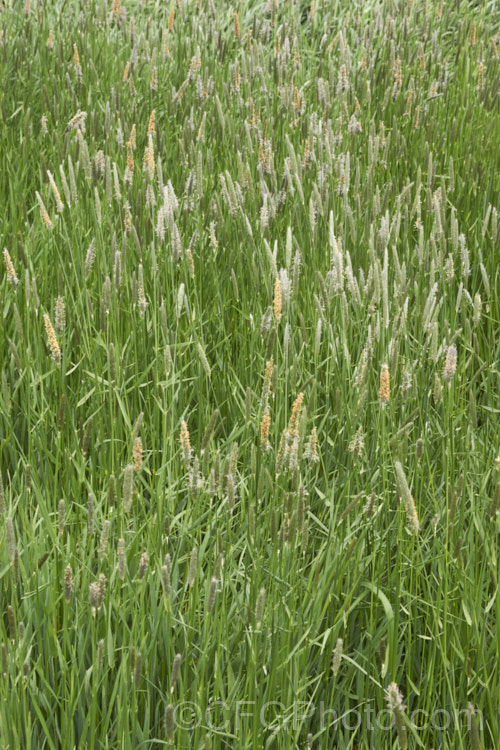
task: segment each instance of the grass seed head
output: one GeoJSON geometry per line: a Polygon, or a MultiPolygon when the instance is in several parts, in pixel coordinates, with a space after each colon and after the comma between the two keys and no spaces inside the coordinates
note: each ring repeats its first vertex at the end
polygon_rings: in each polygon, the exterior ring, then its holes
{"type": "Polygon", "coordinates": [[[12,517],[8,516],[5,520],[5,536],[7,553],[11,563],[14,563],[16,555],[16,544],[14,528],[12,517]]]}
{"type": "Polygon", "coordinates": [[[168,704],[165,710],[164,720],[164,724],[165,732],[168,742],[171,744],[173,740],[175,729],[175,715],[174,708],[172,704],[168,704]]]}
{"type": "Polygon", "coordinates": [[[91,492],[89,492],[87,500],[87,521],[88,533],[91,537],[94,533],[94,509],[96,500],[95,495],[91,492]]]}
{"type": "Polygon", "coordinates": [[[403,501],[409,525],[411,530],[414,534],[418,534],[420,529],[419,521],[415,504],[409,488],[405,474],[402,465],[399,461],[395,461],[395,467],[398,485],[403,501]]]}
{"type": "Polygon", "coordinates": [[[270,447],[269,438],[269,433],[271,420],[270,415],[268,410],[263,415],[260,427],[260,435],[261,447],[263,451],[267,451],[270,447]]]}
{"type": "Polygon", "coordinates": [[[180,437],[180,441],[184,465],[187,471],[189,468],[191,463],[192,451],[190,441],[190,437],[188,428],[187,423],[183,420],[181,424],[180,437]]]}
{"type": "Polygon", "coordinates": [[[278,322],[281,320],[282,312],[282,297],[281,282],[278,276],[275,281],[274,294],[274,299],[273,304],[275,317],[278,322]]]}
{"type": "Polygon", "coordinates": [[[467,706],[468,728],[471,745],[472,750],[481,750],[481,745],[479,729],[476,712],[472,703],[468,702],[467,706]]]}
{"type": "Polygon", "coordinates": [[[263,619],[265,603],[265,599],[266,593],[265,588],[261,588],[258,594],[255,607],[255,619],[257,628],[259,628],[261,624],[263,619]]]}
{"type": "Polygon", "coordinates": [[[123,504],[125,512],[129,513],[131,506],[134,487],[133,476],[134,468],[134,464],[128,464],[125,468],[123,472],[123,504]]]}
{"type": "Polygon", "coordinates": [[[443,378],[449,385],[456,371],[457,363],[457,351],[454,345],[450,345],[447,350],[444,368],[443,373],[443,378]]]}
{"type": "Polygon", "coordinates": [[[181,654],[177,653],[173,661],[170,679],[170,690],[173,694],[178,679],[182,658],[181,654]]]}
{"type": "Polygon", "coordinates": [[[64,593],[65,603],[69,604],[71,599],[73,588],[73,572],[71,567],[72,566],[68,564],[65,570],[64,577],[64,593]]]}
{"type": "Polygon", "coordinates": [[[146,550],[141,556],[138,569],[138,579],[143,579],[149,565],[149,556],[146,550]]]}
{"type": "Polygon", "coordinates": [[[318,446],[318,440],[316,428],[317,427],[313,426],[308,440],[305,447],[304,452],[304,458],[310,462],[308,463],[314,464],[319,461],[318,446]]]}
{"type": "Polygon", "coordinates": [[[210,582],[209,589],[207,597],[207,603],[206,607],[207,609],[207,613],[210,613],[213,609],[215,604],[217,589],[218,581],[216,577],[212,577],[210,582]]]}
{"type": "Polygon", "coordinates": [[[164,594],[167,599],[170,597],[171,589],[171,564],[170,555],[166,555],[165,563],[161,569],[161,574],[162,586],[164,594]]]}
{"type": "Polygon", "coordinates": [[[46,209],[42,199],[38,191],[34,194],[36,195],[39,205],[42,218],[45,225],[49,230],[53,230],[54,226],[52,222],[46,209]]]}
{"type": "Polygon", "coordinates": [[[101,533],[99,551],[99,557],[102,562],[105,558],[107,554],[107,549],[109,537],[110,529],[110,522],[107,518],[104,522],[103,527],[101,533]]]}
{"type": "Polygon", "coordinates": [[[389,368],[387,364],[383,364],[381,368],[380,377],[379,396],[382,407],[385,407],[389,403],[390,397],[390,379],[389,368]]]}
{"type": "Polygon", "coordinates": [[[122,537],[118,541],[117,555],[118,557],[118,570],[119,576],[122,581],[125,579],[126,569],[126,556],[125,541],[122,537]]]}
{"type": "Polygon", "coordinates": [[[64,205],[62,201],[55,181],[51,172],[47,170],[47,174],[49,181],[56,203],[56,208],[59,213],[63,211],[64,205]]]}
{"type": "Polygon", "coordinates": [[[403,704],[403,697],[396,683],[392,682],[387,689],[386,694],[387,706],[392,715],[396,725],[399,743],[401,750],[407,750],[408,745],[406,727],[404,719],[405,706],[403,704]]]}
{"type": "Polygon", "coordinates": [[[60,366],[62,357],[61,352],[54,329],[50,320],[49,314],[45,313],[44,316],[44,323],[49,346],[50,352],[52,358],[58,366],[60,366]]]}
{"type": "Polygon", "coordinates": [[[65,508],[65,503],[64,499],[60,499],[58,506],[58,525],[59,533],[61,536],[64,532],[65,522],[65,515],[66,517],[65,508]]]}
{"type": "Polygon", "coordinates": [[[340,667],[342,659],[343,651],[343,638],[338,638],[333,652],[332,665],[332,669],[334,678],[337,677],[340,667]]]}
{"type": "Polygon", "coordinates": [[[143,447],[141,438],[139,436],[134,439],[133,455],[134,469],[136,473],[140,472],[142,467],[143,455],[143,447]]]}
{"type": "Polygon", "coordinates": [[[192,550],[190,558],[189,566],[188,571],[188,583],[189,589],[193,587],[196,579],[198,560],[198,551],[196,545],[192,550]]]}
{"type": "Polygon", "coordinates": [[[66,309],[64,299],[62,296],[58,296],[57,300],[56,300],[54,317],[55,323],[55,328],[58,333],[62,333],[65,327],[66,319],[66,309]]]}
{"type": "Polygon", "coordinates": [[[14,267],[8,250],[5,247],[3,253],[7,274],[7,279],[10,284],[16,289],[19,280],[16,275],[14,267]]]}

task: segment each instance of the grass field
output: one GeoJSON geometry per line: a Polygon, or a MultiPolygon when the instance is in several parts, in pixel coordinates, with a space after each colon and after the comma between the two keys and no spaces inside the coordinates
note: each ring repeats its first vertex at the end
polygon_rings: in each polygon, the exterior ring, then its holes
{"type": "Polygon", "coordinates": [[[390,748],[498,748],[500,744],[500,598],[499,593],[500,441],[500,7],[497,2],[421,1],[339,2],[177,0],[3,0],[0,7],[0,522],[0,749],[112,748],[383,750],[390,748]]]}

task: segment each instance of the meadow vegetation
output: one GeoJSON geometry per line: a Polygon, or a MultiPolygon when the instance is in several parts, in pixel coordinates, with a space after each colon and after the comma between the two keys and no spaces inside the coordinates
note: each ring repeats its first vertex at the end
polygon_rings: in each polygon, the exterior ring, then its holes
{"type": "Polygon", "coordinates": [[[498,557],[500,524],[499,386],[500,336],[500,9],[497,2],[243,0],[232,5],[214,0],[3,0],[0,11],[0,519],[0,748],[240,748],[244,750],[435,748],[494,748],[500,746],[500,610],[498,557]]]}

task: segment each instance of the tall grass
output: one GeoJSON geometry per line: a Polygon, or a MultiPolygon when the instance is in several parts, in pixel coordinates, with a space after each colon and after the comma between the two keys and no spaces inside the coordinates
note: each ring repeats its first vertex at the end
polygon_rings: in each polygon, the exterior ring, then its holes
{"type": "Polygon", "coordinates": [[[500,15],[495,3],[441,2],[410,3],[242,2],[235,7],[210,1],[55,0],[50,2],[4,2],[0,11],[0,243],[4,249],[0,279],[0,643],[0,745],[15,748],[277,748],[498,747],[499,741],[500,600],[498,593],[499,479],[499,292],[500,15]]]}

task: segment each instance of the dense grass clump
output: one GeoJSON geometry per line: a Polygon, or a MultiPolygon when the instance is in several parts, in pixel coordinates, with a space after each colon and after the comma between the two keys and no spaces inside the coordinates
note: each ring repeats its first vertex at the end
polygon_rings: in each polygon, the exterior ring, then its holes
{"type": "Polygon", "coordinates": [[[233,7],[213,0],[31,0],[4,0],[0,9],[0,240],[3,253],[0,277],[0,748],[137,748],[144,747],[273,749],[496,748],[500,743],[499,451],[500,271],[500,14],[497,2],[317,2],[243,0],[233,7]]]}

